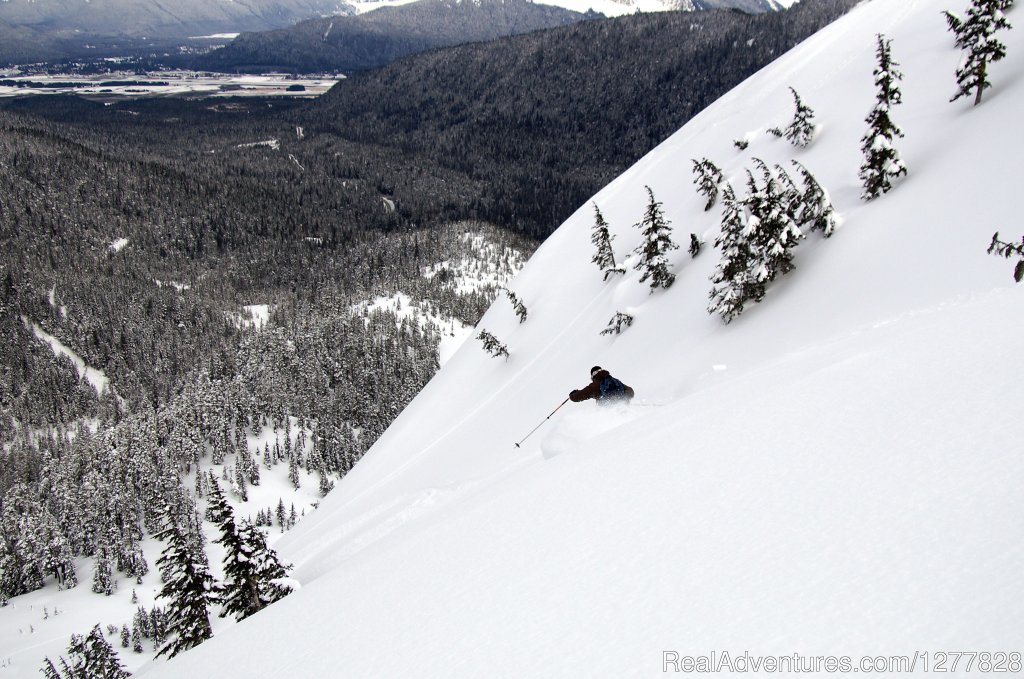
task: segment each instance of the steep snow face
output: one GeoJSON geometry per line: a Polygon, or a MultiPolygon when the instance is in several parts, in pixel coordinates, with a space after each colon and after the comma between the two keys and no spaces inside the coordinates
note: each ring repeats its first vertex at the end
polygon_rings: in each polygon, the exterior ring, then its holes
{"type": "Polygon", "coordinates": [[[321,506],[276,545],[304,587],[278,604],[175,659],[144,667],[145,677],[360,676],[652,676],[674,659],[707,655],[808,656],[907,656],[919,668],[945,651],[1018,652],[1024,609],[1020,434],[1024,287],[1013,285],[1011,263],[985,254],[993,230],[1019,237],[1018,211],[1010,201],[1021,181],[1012,159],[1020,154],[1019,112],[1024,104],[1024,30],[1005,32],[1009,56],[990,69],[994,86],[980,107],[950,102],[958,56],[941,15],[945,0],[871,0],[801,45],[715,103],[594,198],[613,230],[615,255],[627,272],[606,282],[590,262],[593,204],[584,205],[546,242],[509,286],[530,310],[524,324],[500,298],[479,323],[508,346],[509,359],[492,359],[474,341],[464,345],[321,506]],[[694,260],[684,250],[691,232],[710,244],[718,232],[719,207],[707,213],[691,182],[691,158],[716,161],[739,192],[755,156],[771,164],[798,159],[828,191],[844,222],[831,240],[812,234],[795,251],[796,270],[772,284],[765,299],[727,326],[704,311],[718,254],[709,246],[694,260]],[[860,201],[860,143],[872,105],[875,35],[887,35],[903,72],[904,102],[892,114],[907,136],[897,142],[910,174],[892,192],[868,204],[860,201]],[[680,248],[669,257],[676,284],[652,294],[633,267],[647,185],[663,204],[680,248]],[[591,403],[559,405],[598,363],[636,389],[633,405],[607,411],[591,403]],[[765,133],[793,117],[791,85],[816,113],[817,136],[805,150],[765,133]],[[617,337],[599,334],[617,311],[634,315],[634,324],[617,337]]]}

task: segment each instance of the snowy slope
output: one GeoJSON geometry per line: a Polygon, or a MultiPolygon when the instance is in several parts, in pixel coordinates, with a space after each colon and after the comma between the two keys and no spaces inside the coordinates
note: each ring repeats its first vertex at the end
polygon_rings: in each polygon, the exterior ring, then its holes
{"type": "Polygon", "coordinates": [[[682,248],[671,257],[678,277],[673,288],[650,295],[635,271],[606,283],[590,262],[592,205],[585,205],[550,238],[510,285],[530,310],[522,325],[502,298],[480,322],[509,346],[509,360],[491,359],[472,340],[459,351],[324,503],[276,545],[303,585],[301,591],[173,661],[143,667],[145,677],[458,677],[651,676],[662,672],[664,652],[805,656],[911,655],[949,651],[1019,652],[1024,613],[1020,432],[1024,287],[1013,285],[1010,263],[984,253],[993,230],[1017,237],[1024,226],[1010,200],[1022,180],[1013,160],[1022,151],[1018,113],[1024,103],[1024,28],[1003,34],[1010,56],[991,70],[995,86],[981,107],[949,102],[958,57],[939,11],[960,8],[940,0],[870,0],[718,101],[594,198],[614,230],[619,261],[637,244],[647,184],[664,203],[680,244],[694,231],[710,243],[717,231],[718,210],[706,213],[691,184],[690,158],[710,157],[739,187],[753,156],[781,163],[797,157],[829,191],[845,223],[828,242],[813,235],[796,249],[796,271],[776,282],[763,302],[726,327],[704,310],[717,253],[709,249],[692,261],[682,248]],[[877,32],[890,36],[904,74],[904,103],[892,114],[908,135],[899,145],[911,174],[894,192],[867,205],[858,199],[859,140],[875,97],[871,74],[877,32]],[[603,364],[636,389],[638,397],[630,408],[605,412],[592,403],[567,404],[517,450],[516,443],[586,379],[591,364],[603,364]],[[764,133],[792,116],[791,84],[816,112],[822,129],[804,151],[764,133]],[[617,310],[636,315],[635,324],[616,339],[598,334],[617,310]],[[752,141],[744,153],[732,146],[739,137],[752,141]]]}

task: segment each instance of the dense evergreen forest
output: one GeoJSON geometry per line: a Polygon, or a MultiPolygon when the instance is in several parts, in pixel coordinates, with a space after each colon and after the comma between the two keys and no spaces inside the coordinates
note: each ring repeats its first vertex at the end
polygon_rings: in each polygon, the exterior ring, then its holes
{"type": "Polygon", "coordinates": [[[363,143],[388,146],[428,164],[456,171],[483,184],[474,204],[478,218],[500,223],[541,239],[597,191],[725,92],[856,4],[856,0],[804,0],[786,12],[751,14],[734,11],[668,12],[584,22],[565,27],[424,54],[344,80],[299,116],[311,130],[363,143]]]}
{"type": "Polygon", "coordinates": [[[751,16],[732,12],[674,13],[579,23],[565,28],[423,54],[347,80],[317,102],[249,99],[150,99],[105,105],[62,95],[10,101],[0,106],[0,549],[0,601],[41,586],[50,577],[67,587],[69,562],[86,555],[131,577],[147,567],[138,544],[169,512],[187,526],[206,487],[181,483],[201,462],[231,465],[230,492],[242,499],[260,468],[282,464],[319,476],[322,494],[352,466],[437,369],[437,346],[445,327],[367,309],[365,301],[402,291],[423,309],[473,325],[498,292],[494,284],[466,293],[455,286],[459,261],[481,257],[466,233],[482,234],[494,245],[490,264],[506,273],[586,199],[722,92],[854,4],[855,0],[804,0],[789,12],[751,16]],[[300,434],[274,450],[249,451],[245,434],[267,428],[300,434]],[[62,344],[109,380],[104,387],[86,382],[69,359],[54,352],[46,342],[62,344]],[[269,308],[269,322],[258,331],[245,315],[253,304],[269,308]],[[423,275],[445,261],[448,275],[423,275]]]}
{"type": "Polygon", "coordinates": [[[208,70],[264,72],[268,69],[307,73],[329,71],[348,73],[381,67],[409,55],[441,47],[488,40],[574,23],[586,19],[586,15],[550,5],[534,3],[529,0],[483,0],[479,2],[457,2],[453,0],[421,0],[407,5],[384,7],[366,14],[317,18],[283,29],[242,34],[228,45],[192,61],[192,67],[208,70]]]}
{"type": "MultiPolygon", "coordinates": [[[[195,507],[177,479],[204,459],[251,471],[244,433],[268,426],[284,432],[297,420],[306,440],[301,448],[264,457],[264,465],[291,464],[320,476],[322,492],[348,470],[437,369],[437,346],[444,328],[399,318],[394,312],[368,311],[362,302],[402,291],[425,309],[472,324],[496,295],[495,287],[459,294],[449,276],[424,277],[425,268],[473,257],[463,235],[470,231],[526,254],[534,245],[484,224],[442,220],[425,207],[442,192],[445,175],[407,178],[415,188],[395,192],[385,186],[405,174],[383,174],[379,155],[355,145],[312,140],[306,152],[286,153],[267,145],[245,146],[282,131],[282,122],[263,117],[271,102],[141,102],[120,110],[71,98],[20,101],[0,115],[0,238],[4,244],[0,268],[0,439],[5,459],[0,472],[3,536],[0,540],[0,599],[34,589],[51,576],[62,580],[72,557],[112,552],[124,574],[137,567],[140,529],[153,530],[165,505],[186,518],[195,507]],[[40,337],[54,337],[110,380],[102,391],[80,379],[69,359],[55,354],[40,337]],[[270,323],[257,333],[245,319],[245,305],[268,305],[270,323]],[[433,229],[415,226],[413,214],[426,215],[433,229]],[[116,505],[116,527],[105,520],[116,505]]],[[[241,498],[252,475],[239,473],[231,490],[241,498]]]]}

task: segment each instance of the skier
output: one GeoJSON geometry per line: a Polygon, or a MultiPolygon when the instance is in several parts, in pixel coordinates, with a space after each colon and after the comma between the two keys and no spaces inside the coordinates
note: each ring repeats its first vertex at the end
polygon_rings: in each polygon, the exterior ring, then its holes
{"type": "Polygon", "coordinates": [[[609,372],[598,366],[594,366],[591,370],[591,383],[582,389],[572,390],[569,395],[569,399],[576,403],[589,399],[596,399],[600,405],[605,405],[622,402],[627,403],[634,397],[634,390],[617,379],[611,376],[609,372]]]}

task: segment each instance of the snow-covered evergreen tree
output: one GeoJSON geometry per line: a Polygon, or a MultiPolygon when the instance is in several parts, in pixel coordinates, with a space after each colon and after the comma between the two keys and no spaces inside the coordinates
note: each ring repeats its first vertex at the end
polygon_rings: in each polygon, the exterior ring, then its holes
{"type": "Polygon", "coordinates": [[[44,679],[62,679],[61,675],[47,656],[47,658],[45,658],[43,666],[40,671],[43,675],[44,679]]]}
{"type": "Polygon", "coordinates": [[[678,248],[671,238],[671,227],[664,214],[661,203],[656,200],[651,188],[646,185],[649,201],[643,218],[635,227],[641,230],[644,241],[633,251],[640,256],[633,268],[642,272],[640,282],[651,281],[650,286],[652,294],[658,287],[669,288],[675,280],[675,275],[669,272],[668,267],[667,253],[678,248]]]}
{"type": "Polygon", "coordinates": [[[698,193],[706,197],[705,211],[710,211],[717,201],[720,188],[724,180],[721,169],[707,158],[703,158],[699,161],[692,158],[694,176],[694,183],[698,188],[698,193]]]}
{"type": "Polygon", "coordinates": [[[131,647],[133,652],[136,653],[141,654],[144,650],[142,643],[142,637],[138,627],[133,624],[131,635],[131,647]]]}
{"type": "Polygon", "coordinates": [[[274,514],[278,524],[281,529],[281,533],[285,531],[287,527],[287,511],[283,499],[279,497],[279,501],[274,514]]]}
{"type": "Polygon", "coordinates": [[[513,307],[514,311],[519,318],[521,323],[525,322],[528,312],[522,300],[511,290],[505,289],[506,295],[513,307]]]}
{"type": "Polygon", "coordinates": [[[816,129],[814,122],[814,111],[804,103],[795,89],[790,87],[794,99],[795,109],[794,118],[785,129],[771,128],[767,131],[778,137],[784,137],[794,145],[800,147],[806,147],[813,139],[816,129]]]}
{"type": "Polygon", "coordinates": [[[483,328],[477,337],[483,343],[483,347],[491,356],[496,357],[504,356],[506,359],[510,356],[506,345],[502,343],[491,333],[483,328]]]}
{"type": "Polygon", "coordinates": [[[199,644],[212,636],[212,628],[209,621],[209,606],[215,602],[214,581],[206,563],[205,554],[198,554],[196,544],[201,544],[201,540],[193,539],[175,519],[173,512],[169,506],[165,511],[165,528],[157,537],[168,541],[157,563],[161,572],[164,585],[157,598],[167,600],[167,618],[168,632],[173,635],[171,641],[159,649],[158,656],[166,654],[170,657],[199,644]]]}
{"type": "Polygon", "coordinates": [[[609,226],[599,208],[594,204],[595,220],[591,236],[591,242],[595,247],[595,253],[592,258],[592,262],[604,273],[604,281],[613,273],[624,273],[623,269],[617,266],[611,242],[614,238],[610,233],[609,226]]]}
{"type": "Polygon", "coordinates": [[[326,497],[334,487],[334,483],[328,478],[326,471],[320,469],[319,474],[319,480],[318,491],[321,497],[326,497]]]}
{"type": "Polygon", "coordinates": [[[607,327],[599,334],[604,335],[614,334],[618,335],[626,328],[630,327],[635,319],[632,315],[620,312],[617,312],[609,321],[607,327]]]}
{"type": "Polygon", "coordinates": [[[871,200],[889,191],[892,187],[892,180],[907,173],[907,167],[894,145],[895,138],[904,136],[902,131],[890,118],[892,108],[902,102],[902,94],[898,84],[902,76],[891,56],[891,41],[878,33],[876,52],[878,62],[874,72],[877,95],[876,105],[866,119],[869,128],[862,139],[862,151],[865,157],[858,173],[863,185],[862,197],[866,200],[871,200]]]}
{"type": "Polygon", "coordinates": [[[294,455],[289,458],[289,468],[288,477],[292,487],[297,491],[300,487],[300,478],[298,462],[294,455]]]}
{"type": "Polygon", "coordinates": [[[87,637],[73,634],[68,649],[68,659],[60,658],[61,672],[57,671],[52,662],[47,657],[41,670],[43,675],[49,679],[126,679],[132,675],[124,669],[116,652],[106,640],[98,623],[87,637]]]}
{"type": "Polygon", "coordinates": [[[839,220],[826,189],[820,185],[816,179],[807,168],[796,160],[791,160],[792,164],[796,167],[801,176],[804,187],[799,199],[795,216],[797,224],[801,229],[805,228],[811,231],[821,231],[824,237],[828,238],[832,236],[838,226],[839,220]]]}
{"type": "Polygon", "coordinates": [[[763,186],[758,186],[752,175],[748,172],[748,184],[752,190],[745,201],[749,214],[748,228],[750,245],[755,255],[749,274],[750,298],[757,302],[763,298],[767,284],[794,268],[792,249],[803,236],[793,217],[794,206],[784,184],[775,172],[759,159],[753,159],[761,170],[764,181],[763,186]]]}
{"type": "Polygon", "coordinates": [[[990,64],[1000,60],[1006,56],[1006,46],[995,37],[996,30],[1012,28],[1005,16],[1004,12],[1012,3],[1005,0],[973,0],[964,20],[947,12],[946,17],[949,28],[954,32],[956,46],[965,51],[956,72],[957,90],[950,101],[974,94],[974,106],[981,103],[984,90],[992,86],[988,78],[988,69],[990,64]]]}
{"type": "Polygon", "coordinates": [[[221,616],[233,615],[238,621],[245,618],[289,593],[291,589],[273,581],[286,576],[286,570],[277,559],[276,553],[268,547],[264,534],[246,521],[240,528],[235,525],[234,514],[218,484],[213,484],[210,490],[211,519],[218,527],[221,536],[214,541],[224,547],[224,581],[217,588],[217,598],[222,607],[221,616]]]}
{"type": "Polygon", "coordinates": [[[123,667],[115,650],[106,640],[101,630],[100,625],[96,625],[85,640],[85,662],[87,669],[85,675],[93,679],[125,679],[131,676],[123,667]]]}
{"type": "Polygon", "coordinates": [[[108,548],[105,544],[100,547],[95,556],[94,571],[91,591],[109,596],[113,594],[116,584],[108,548]]]}
{"type": "Polygon", "coordinates": [[[722,189],[722,200],[723,210],[720,233],[713,245],[720,250],[722,258],[711,277],[713,285],[709,297],[708,313],[719,314],[727,324],[743,311],[745,302],[751,297],[748,290],[749,280],[749,273],[754,255],[749,242],[748,221],[747,214],[742,200],[738,199],[731,184],[727,182],[722,189]]]}
{"type": "MultiPolygon", "coordinates": [[[[256,588],[261,608],[281,599],[292,591],[291,587],[282,582],[291,566],[280,562],[276,552],[268,546],[265,533],[246,519],[239,524],[238,532],[240,540],[246,548],[251,560],[249,565],[252,579],[256,584],[256,588]]],[[[295,515],[294,505],[291,513],[295,515]]]]}

